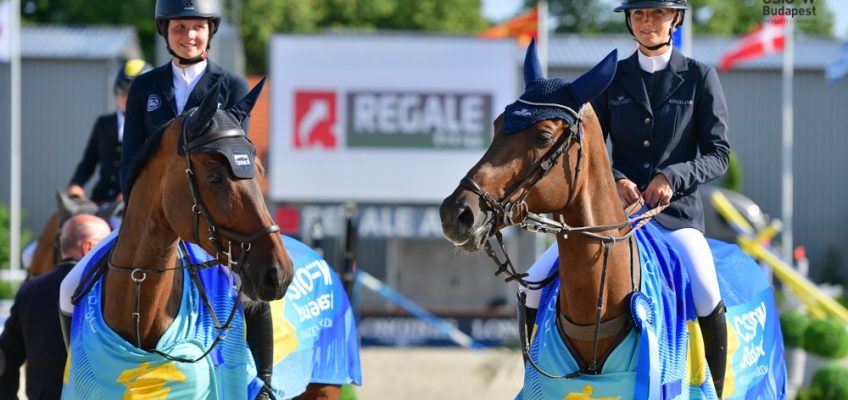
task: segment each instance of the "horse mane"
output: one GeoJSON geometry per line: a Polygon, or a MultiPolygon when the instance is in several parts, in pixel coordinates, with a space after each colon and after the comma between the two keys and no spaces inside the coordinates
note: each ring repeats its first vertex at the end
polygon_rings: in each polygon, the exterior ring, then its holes
{"type": "Polygon", "coordinates": [[[159,128],[154,134],[150,136],[133,162],[127,177],[127,186],[126,191],[127,197],[123,201],[128,202],[131,191],[135,181],[138,177],[149,159],[159,150],[161,140],[167,130],[178,117],[170,120],[159,128]]]}

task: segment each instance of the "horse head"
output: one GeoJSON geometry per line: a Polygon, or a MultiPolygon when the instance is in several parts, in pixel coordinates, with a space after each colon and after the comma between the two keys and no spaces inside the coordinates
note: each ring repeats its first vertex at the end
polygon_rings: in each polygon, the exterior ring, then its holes
{"type": "MultiPolygon", "coordinates": [[[[164,172],[157,175],[162,213],[167,224],[176,236],[199,245],[240,276],[244,293],[253,299],[274,300],[283,296],[293,276],[293,267],[274,222],[266,206],[260,184],[265,170],[257,158],[255,147],[242,130],[241,123],[248,116],[262,89],[264,80],[252,89],[250,93],[230,110],[218,109],[219,90],[217,86],[204,98],[199,106],[187,111],[165,128],[157,157],[151,160],[151,167],[159,166],[164,172]]],[[[133,192],[129,207],[137,200],[133,192]]]]}
{"type": "Polygon", "coordinates": [[[495,120],[493,140],[488,149],[475,166],[468,172],[454,192],[443,201],[440,211],[444,236],[456,246],[472,252],[480,249],[489,237],[502,228],[517,223],[524,212],[544,213],[562,211],[571,203],[589,174],[579,172],[588,158],[596,159],[606,152],[599,125],[589,103],[608,86],[616,70],[616,51],[611,52],[604,60],[573,82],[568,82],[558,78],[544,79],[536,53],[534,41],[528,48],[524,66],[525,93],[495,120]]]}

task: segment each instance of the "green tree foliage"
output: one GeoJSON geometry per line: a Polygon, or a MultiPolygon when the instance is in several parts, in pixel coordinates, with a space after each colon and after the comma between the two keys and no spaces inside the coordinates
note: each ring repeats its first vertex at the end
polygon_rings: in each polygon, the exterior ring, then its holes
{"type": "Polygon", "coordinates": [[[848,398],[848,369],[844,366],[832,363],[817,370],[814,374],[809,388],[803,389],[798,392],[797,400],[842,400],[848,398]]]}
{"type": "Polygon", "coordinates": [[[97,1],[96,4],[89,0],[21,0],[23,23],[30,23],[76,25],[82,24],[105,25],[130,25],[136,28],[146,60],[152,60],[154,52],[154,41],[157,36],[153,19],[155,0],[109,1],[97,1]]]}
{"type": "Polygon", "coordinates": [[[807,352],[830,358],[842,358],[848,355],[848,331],[843,323],[835,319],[827,318],[812,321],[807,327],[804,333],[803,343],[803,347],[807,352]]]}
{"type": "MultiPolygon", "coordinates": [[[[693,18],[694,30],[695,34],[737,35],[745,33],[764,20],[763,11],[763,0],[739,0],[735,1],[719,0],[689,0],[689,5],[693,18]]],[[[597,33],[601,32],[626,33],[623,14],[612,11],[621,2],[616,0],[548,0],[549,9],[555,32],[597,33]]],[[[798,17],[796,29],[808,34],[822,36],[832,36],[834,18],[827,6],[827,0],[815,0],[816,15],[809,17],[798,17]]],[[[539,0],[524,0],[525,9],[534,7],[539,0]]],[[[806,7],[805,3],[795,0],[794,5],[798,7],[806,7]]]]}
{"type": "MultiPolygon", "coordinates": [[[[0,202],[0,267],[8,268],[10,260],[10,234],[9,230],[10,224],[10,211],[6,205],[0,202]]],[[[25,246],[30,242],[31,233],[25,229],[21,233],[21,247],[18,252],[22,251],[25,246]]],[[[21,221],[25,220],[25,214],[22,209],[21,221]]]]}

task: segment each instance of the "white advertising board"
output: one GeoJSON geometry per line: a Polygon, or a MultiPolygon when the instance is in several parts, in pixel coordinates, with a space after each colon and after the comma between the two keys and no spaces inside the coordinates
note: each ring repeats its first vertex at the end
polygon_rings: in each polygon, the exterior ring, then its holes
{"type": "Polygon", "coordinates": [[[335,35],[301,36],[277,35],[270,42],[271,126],[268,173],[270,200],[280,202],[314,202],[437,203],[447,196],[484,152],[491,140],[493,122],[507,104],[515,100],[519,76],[515,42],[511,40],[495,41],[466,37],[359,36],[335,35]]]}

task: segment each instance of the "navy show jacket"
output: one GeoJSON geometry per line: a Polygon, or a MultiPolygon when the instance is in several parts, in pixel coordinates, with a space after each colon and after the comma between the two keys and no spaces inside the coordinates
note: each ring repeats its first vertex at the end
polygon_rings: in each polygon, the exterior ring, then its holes
{"type": "Polygon", "coordinates": [[[666,72],[657,74],[654,89],[655,104],[651,104],[644,83],[636,52],[628,58],[620,61],[613,81],[606,90],[592,102],[605,136],[609,138],[612,148],[612,164],[615,181],[626,178],[634,182],[640,191],[644,191],[653,177],[660,172],[666,176],[674,192],[670,206],[654,218],[667,229],[694,228],[704,232],[704,217],[703,206],[697,194],[698,186],[724,174],[727,168],[730,150],[727,134],[727,108],[724,93],[714,68],[684,56],[673,48],[666,72]]]}

